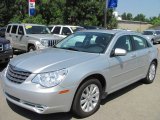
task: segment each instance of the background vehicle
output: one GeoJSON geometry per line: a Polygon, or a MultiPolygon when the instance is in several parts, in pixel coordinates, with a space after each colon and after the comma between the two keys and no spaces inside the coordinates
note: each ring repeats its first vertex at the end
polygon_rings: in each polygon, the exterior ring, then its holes
{"type": "Polygon", "coordinates": [[[5,35],[6,27],[2,27],[1,29],[0,27],[0,37],[5,37],[5,35]]]}
{"type": "Polygon", "coordinates": [[[50,34],[50,30],[44,25],[32,24],[9,24],[7,27],[5,35],[5,38],[10,41],[13,48],[14,49],[16,49],[26,51],[31,51],[35,50],[42,49],[49,47],[52,47],[58,43],[62,38],[63,37],[60,37],[50,34]]]}
{"type": "Polygon", "coordinates": [[[11,47],[10,42],[4,39],[5,38],[0,38],[0,64],[5,63],[7,63],[11,60],[9,59],[13,57],[13,51],[11,47]]]}
{"type": "Polygon", "coordinates": [[[73,33],[78,29],[84,28],[79,26],[65,25],[49,25],[48,28],[50,29],[51,33],[59,36],[64,38],[69,35],[73,33]]]}
{"type": "Polygon", "coordinates": [[[69,36],[60,42],[53,48],[42,50],[21,55],[11,60],[7,69],[3,71],[2,78],[2,84],[5,96],[10,101],[15,104],[35,112],[42,114],[61,112],[67,112],[71,110],[79,117],[87,117],[97,111],[100,106],[101,98],[105,98],[107,94],[110,94],[120,89],[140,80],[148,84],[153,82],[156,74],[156,68],[158,64],[158,51],[156,47],[152,45],[152,43],[143,37],[143,35],[137,33],[124,31],[95,30],[94,30],[89,30],[85,31],[77,32],[69,36]]]}
{"type": "Polygon", "coordinates": [[[87,30],[96,29],[106,29],[106,28],[99,26],[83,26],[83,25],[81,26],[87,30]]]}
{"type": "Polygon", "coordinates": [[[160,43],[160,30],[145,30],[144,32],[143,30],[143,35],[147,37],[147,39],[151,40],[153,43],[160,43]]]}

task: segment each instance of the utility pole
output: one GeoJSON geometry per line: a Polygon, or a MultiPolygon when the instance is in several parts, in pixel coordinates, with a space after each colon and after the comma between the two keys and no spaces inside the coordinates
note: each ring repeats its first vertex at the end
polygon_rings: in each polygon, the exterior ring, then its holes
{"type": "Polygon", "coordinates": [[[104,15],[104,26],[106,29],[107,25],[106,27],[107,16],[107,12],[108,4],[108,0],[105,0],[105,4],[104,15]]]}

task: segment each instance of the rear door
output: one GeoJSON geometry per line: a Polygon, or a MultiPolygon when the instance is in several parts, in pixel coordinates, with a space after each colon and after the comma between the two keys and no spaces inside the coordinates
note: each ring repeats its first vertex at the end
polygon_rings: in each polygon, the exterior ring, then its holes
{"type": "Polygon", "coordinates": [[[11,37],[11,41],[12,41],[13,48],[18,48],[17,40],[18,36],[17,35],[18,25],[13,25],[11,30],[11,34],[10,32],[9,37],[11,37]]]}
{"type": "Polygon", "coordinates": [[[136,53],[133,49],[133,46],[131,38],[129,35],[121,35],[117,40],[112,50],[113,51],[117,48],[125,49],[127,52],[128,53],[124,56],[112,56],[109,58],[109,62],[110,66],[109,71],[110,78],[111,80],[109,82],[111,88],[109,88],[111,92],[115,91],[133,82],[137,79],[137,74],[138,74],[136,70],[137,68],[137,57],[136,53]]]}
{"type": "Polygon", "coordinates": [[[137,58],[138,70],[137,68],[139,78],[145,77],[146,74],[148,70],[149,62],[149,57],[151,53],[151,49],[149,45],[147,44],[147,40],[142,37],[135,35],[131,35],[132,39],[133,39],[135,51],[137,52],[137,58]]]}

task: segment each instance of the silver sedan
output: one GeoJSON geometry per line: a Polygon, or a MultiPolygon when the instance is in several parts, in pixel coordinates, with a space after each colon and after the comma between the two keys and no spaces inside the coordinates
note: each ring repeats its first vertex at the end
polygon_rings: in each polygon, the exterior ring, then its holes
{"type": "Polygon", "coordinates": [[[158,54],[157,48],[156,48],[146,39],[141,35],[137,33],[124,31],[95,30],[94,30],[85,31],[77,32],[64,39],[53,48],[46,49],[24,54],[12,59],[7,67],[3,72],[1,76],[3,90],[6,98],[11,102],[17,105],[40,114],[44,114],[60,112],[67,112],[71,110],[79,117],[86,117],[91,115],[98,110],[101,100],[107,96],[107,95],[112,93],[137,81],[142,80],[143,82],[148,84],[153,82],[156,74],[156,70],[158,62],[157,58],[158,54]]]}

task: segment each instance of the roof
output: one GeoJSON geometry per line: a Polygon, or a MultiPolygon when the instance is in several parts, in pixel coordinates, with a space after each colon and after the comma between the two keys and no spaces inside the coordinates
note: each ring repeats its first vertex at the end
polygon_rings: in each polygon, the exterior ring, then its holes
{"type": "Polygon", "coordinates": [[[38,26],[46,26],[41,24],[36,24],[24,23],[12,23],[7,25],[25,25],[38,26]]]}
{"type": "Polygon", "coordinates": [[[105,29],[107,30],[101,29],[92,29],[94,30],[89,30],[77,31],[80,32],[96,32],[103,33],[114,34],[118,34],[129,33],[136,34],[140,34],[140,33],[129,31],[115,30],[109,30],[105,29]]]}
{"type": "Polygon", "coordinates": [[[80,26],[68,25],[48,25],[48,27],[60,26],[69,27],[80,27],[80,26]]]}

